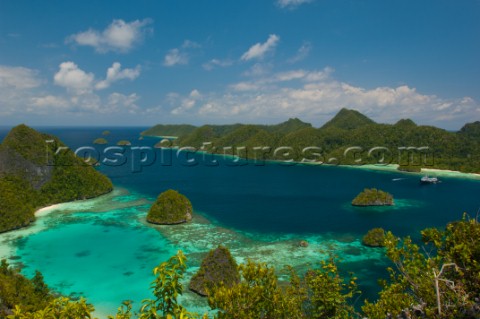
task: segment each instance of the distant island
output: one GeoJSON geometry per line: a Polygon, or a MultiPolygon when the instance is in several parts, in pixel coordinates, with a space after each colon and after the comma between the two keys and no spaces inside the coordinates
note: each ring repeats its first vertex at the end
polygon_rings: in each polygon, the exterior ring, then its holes
{"type": "Polygon", "coordinates": [[[117,142],[117,145],[120,146],[131,146],[131,142],[127,140],[121,140],[117,142]]]}
{"type": "Polygon", "coordinates": [[[196,128],[195,126],[186,124],[174,125],[165,125],[159,124],[142,132],[141,135],[144,136],[184,136],[193,132],[196,128]]]}
{"type": "Polygon", "coordinates": [[[174,190],[167,190],[159,195],[157,199],[148,212],[146,220],[150,223],[162,225],[173,225],[187,222],[191,220],[193,211],[191,202],[183,195],[174,190]]]}
{"type": "Polygon", "coordinates": [[[352,200],[352,206],[390,206],[394,205],[393,196],[386,192],[373,188],[371,189],[365,189],[352,200]]]}
{"type": "Polygon", "coordinates": [[[370,230],[369,230],[366,235],[362,238],[362,244],[369,247],[384,247],[385,245],[385,230],[382,228],[374,228],[370,230]]]}
{"type": "Polygon", "coordinates": [[[94,140],[93,143],[93,144],[97,144],[101,145],[106,144],[109,142],[104,138],[98,138],[94,140]]]}
{"type": "Polygon", "coordinates": [[[394,124],[380,124],[357,111],[343,108],[332,119],[319,128],[315,128],[310,124],[294,118],[276,125],[253,125],[243,124],[221,125],[205,125],[198,127],[190,125],[157,125],[141,133],[144,136],[176,136],[173,146],[189,146],[200,149],[204,142],[211,142],[215,148],[207,149],[208,152],[223,154],[223,147],[245,147],[244,152],[237,151],[237,156],[251,159],[260,156],[264,159],[275,160],[282,160],[285,154],[279,153],[275,154],[274,150],[283,146],[292,147],[291,155],[292,159],[299,162],[304,158],[303,149],[307,147],[320,147],[322,156],[316,158],[319,162],[330,163],[332,158],[334,164],[344,165],[381,164],[399,164],[399,170],[419,172],[422,167],[427,168],[454,170],[469,173],[480,173],[480,121],[464,125],[460,131],[452,132],[431,126],[418,125],[409,119],[402,119],[394,124]],[[370,152],[375,147],[387,148],[387,152],[378,151],[370,152]],[[262,150],[261,154],[253,149],[256,147],[268,147],[268,150],[262,150]],[[409,149],[411,147],[429,147],[423,150],[409,149]],[[361,148],[352,152],[352,146],[361,148]]]}
{"type": "Polygon", "coordinates": [[[111,181],[75,155],[72,151],[56,153],[58,147],[66,146],[58,138],[52,135],[40,133],[24,124],[11,128],[11,130],[0,145],[0,232],[12,230],[27,226],[35,220],[34,211],[39,208],[62,202],[92,198],[110,192],[113,188],[111,181]]]}

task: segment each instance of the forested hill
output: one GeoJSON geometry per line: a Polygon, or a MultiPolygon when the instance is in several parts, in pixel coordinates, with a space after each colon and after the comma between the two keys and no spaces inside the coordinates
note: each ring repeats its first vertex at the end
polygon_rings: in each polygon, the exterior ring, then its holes
{"type": "Polygon", "coordinates": [[[396,124],[380,124],[355,110],[341,109],[337,115],[320,128],[314,128],[311,124],[303,122],[298,119],[292,119],[277,125],[247,125],[243,124],[223,125],[207,125],[185,129],[185,125],[158,125],[142,134],[160,136],[171,135],[179,137],[175,142],[175,146],[189,146],[199,148],[206,142],[211,142],[216,149],[212,147],[206,151],[223,153],[223,146],[246,147],[247,151],[236,154],[242,157],[258,158],[259,153],[253,149],[263,146],[269,147],[271,151],[262,150],[260,155],[268,159],[285,159],[291,157],[298,162],[304,159],[303,148],[312,146],[321,148],[321,161],[334,164],[362,164],[377,163],[383,155],[385,163],[400,164],[400,169],[418,171],[422,167],[445,169],[480,173],[480,122],[466,124],[459,132],[450,132],[436,127],[419,125],[408,119],[400,119],[396,124]],[[292,147],[291,154],[273,151],[283,146],[292,147]],[[381,147],[389,149],[384,155],[379,151],[368,152],[375,147],[381,147]],[[345,153],[347,149],[354,146],[362,149],[354,155],[352,151],[345,153]],[[421,151],[413,151],[407,152],[404,148],[429,147],[421,151]]]}
{"type": "Polygon", "coordinates": [[[101,174],[78,158],[71,151],[55,154],[58,147],[65,146],[59,139],[54,136],[40,133],[25,125],[19,125],[12,129],[0,145],[0,232],[11,230],[26,226],[34,220],[34,210],[40,207],[62,202],[95,197],[111,191],[113,186],[110,180],[105,176],[101,174]]]}
{"type": "Polygon", "coordinates": [[[177,125],[167,125],[159,124],[141,133],[142,135],[147,136],[181,136],[189,134],[194,131],[196,127],[192,125],[183,124],[177,125]]]}

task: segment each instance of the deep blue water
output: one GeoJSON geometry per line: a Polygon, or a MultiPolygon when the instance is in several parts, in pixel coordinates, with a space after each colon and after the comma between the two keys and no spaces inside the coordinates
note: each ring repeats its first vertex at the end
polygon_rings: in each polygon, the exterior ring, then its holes
{"type": "MultiPolygon", "coordinates": [[[[314,248],[336,245],[332,250],[346,260],[344,268],[355,271],[359,276],[366,297],[374,298],[376,273],[384,274],[385,261],[378,250],[361,247],[359,240],[364,233],[374,227],[382,227],[400,236],[410,235],[418,239],[418,230],[433,226],[443,226],[448,222],[461,218],[463,211],[474,215],[480,206],[480,181],[455,178],[441,177],[442,183],[436,185],[420,186],[418,175],[364,170],[354,168],[300,165],[288,166],[276,163],[261,165],[243,161],[243,165],[233,166],[232,160],[215,157],[219,164],[213,167],[210,156],[205,160],[203,154],[187,155],[183,151],[178,157],[175,150],[155,150],[156,160],[140,170],[138,165],[132,168],[132,153],[127,146],[125,153],[126,163],[120,166],[100,165],[99,169],[111,178],[116,187],[128,190],[132,197],[125,197],[125,201],[152,200],[164,190],[174,189],[186,195],[191,201],[198,216],[206,219],[192,228],[164,229],[160,234],[138,222],[139,216],[144,216],[149,203],[131,204],[124,216],[111,208],[99,219],[93,219],[91,212],[100,212],[99,208],[94,206],[74,219],[57,220],[48,230],[23,239],[17,253],[27,266],[27,272],[37,268],[46,274],[47,282],[62,291],[82,293],[98,304],[106,303],[104,309],[111,310],[114,303],[130,291],[113,296],[104,291],[98,294],[88,291],[88,284],[69,291],[62,283],[63,277],[58,274],[57,267],[81,261],[87,264],[98,263],[102,254],[110,250],[109,261],[122,252],[121,248],[137,238],[143,242],[162,243],[163,251],[150,259],[136,256],[135,250],[145,250],[145,246],[135,245],[129,248],[130,253],[112,265],[106,262],[98,271],[100,277],[118,273],[132,275],[153,267],[158,259],[165,258],[177,249],[183,249],[192,256],[193,264],[198,265],[200,259],[196,254],[208,251],[208,243],[201,247],[202,240],[217,244],[223,241],[241,258],[250,257],[303,265],[307,259],[321,259],[323,255],[314,248]],[[377,208],[352,208],[350,202],[362,189],[374,187],[390,192],[396,200],[395,207],[377,208]],[[101,239],[106,226],[122,227],[116,235],[131,239],[115,249],[108,248],[115,242],[115,237],[107,239],[82,241],[75,253],[64,260],[61,256],[69,244],[74,246],[78,236],[92,233],[101,239]],[[307,237],[313,245],[303,255],[291,242],[307,237]],[[41,260],[42,246],[53,251],[48,263],[41,260]],[[54,244],[67,233],[71,234],[65,247],[54,244]],[[133,222],[115,226],[115,221],[127,217],[133,222]],[[186,165],[186,155],[196,160],[196,165],[186,165]],[[260,251],[267,246],[270,252],[255,255],[254,249],[260,251]],[[92,250],[87,247],[96,243],[100,246],[92,250]],[[267,254],[278,254],[283,257],[277,259],[267,254]]],[[[91,146],[94,139],[101,136],[102,128],[42,128],[41,130],[58,136],[73,149],[84,146],[91,146]]],[[[139,134],[144,128],[110,128],[111,135],[105,137],[111,142],[107,147],[122,139],[130,140],[133,146],[151,146],[158,142],[157,138],[145,138],[139,141],[139,134]]],[[[137,289],[148,286],[149,275],[144,275],[142,284],[137,289]]],[[[116,277],[115,284],[120,285],[124,279],[116,277]]],[[[80,275],[77,279],[87,281],[87,273],[84,278],[80,275]]],[[[0,127],[0,139],[6,133],[0,127]]],[[[106,147],[96,147],[99,153],[106,147]]],[[[121,201],[121,197],[114,197],[115,202],[121,201]]],[[[155,246],[153,252],[161,249],[155,246]]]]}
{"type": "MultiPolygon", "coordinates": [[[[120,166],[102,166],[101,171],[107,174],[115,184],[152,197],[169,188],[176,189],[190,198],[196,209],[206,213],[208,217],[222,224],[242,231],[266,233],[347,233],[362,234],[373,227],[383,227],[401,235],[411,235],[426,227],[444,225],[448,222],[460,218],[463,212],[475,213],[480,207],[480,181],[444,177],[441,184],[420,186],[418,175],[409,175],[393,172],[381,172],[339,167],[297,165],[293,166],[271,163],[264,165],[249,164],[240,166],[232,166],[231,161],[218,158],[219,166],[211,166],[209,157],[206,161],[201,153],[196,155],[198,165],[186,166],[184,154],[178,159],[174,150],[172,165],[168,165],[169,151],[163,154],[157,149],[157,158],[153,165],[142,168],[142,172],[132,172],[131,155],[127,150],[127,164],[120,166]],[[397,208],[353,208],[348,204],[362,189],[374,187],[390,192],[397,201],[397,208]]],[[[91,141],[100,135],[102,129],[48,129],[50,133],[55,134],[73,148],[85,145],[91,145],[91,141]]],[[[152,146],[159,140],[154,138],[137,139],[142,128],[112,129],[111,142],[123,139],[129,139],[134,146],[152,146]]]]}

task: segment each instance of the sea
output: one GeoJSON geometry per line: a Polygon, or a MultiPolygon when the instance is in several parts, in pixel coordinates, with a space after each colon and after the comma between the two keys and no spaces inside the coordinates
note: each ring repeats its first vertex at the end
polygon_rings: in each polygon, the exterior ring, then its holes
{"type": "MultiPolygon", "coordinates": [[[[56,292],[76,298],[85,297],[96,309],[95,315],[102,318],[114,313],[124,300],[132,300],[134,309],[138,309],[144,299],[151,298],[152,269],[182,250],[187,257],[188,268],[183,280],[184,294],[180,300],[188,309],[200,313],[209,312],[208,301],[188,291],[188,280],[198,269],[207,252],[221,245],[227,246],[239,264],[247,261],[264,262],[275,268],[280,280],[288,280],[286,266],[291,265],[300,273],[319,266],[321,261],[334,258],[344,276],[352,272],[358,277],[359,288],[362,292],[356,306],[364,299],[375,300],[379,290],[378,279],[389,277],[385,267],[391,266],[383,249],[363,246],[360,239],[371,228],[382,227],[400,237],[409,236],[418,242],[421,230],[427,227],[444,227],[446,223],[460,219],[464,213],[475,216],[480,207],[480,180],[447,176],[439,178],[442,182],[434,185],[420,185],[418,174],[350,167],[241,160],[234,158],[168,148],[158,149],[152,147],[161,139],[157,137],[141,137],[142,127],[115,128],[103,127],[37,127],[40,131],[56,135],[71,149],[99,160],[98,170],[110,177],[115,187],[113,192],[95,199],[62,204],[42,212],[32,227],[0,235],[0,256],[20,268],[24,275],[32,277],[36,269],[43,273],[46,283],[56,292]],[[148,209],[159,194],[168,189],[174,189],[187,196],[194,207],[194,217],[191,223],[172,226],[151,226],[145,220],[148,209]],[[389,192],[394,196],[395,205],[387,207],[351,207],[351,200],[365,188],[373,187],[389,192]],[[104,137],[110,142],[106,145],[93,145],[93,139],[104,137]],[[119,140],[130,140],[131,146],[115,148],[119,140]],[[302,240],[308,241],[308,247],[299,247],[302,240]],[[103,130],[110,130],[110,135],[102,136],[103,130]]],[[[0,126],[0,140],[8,133],[8,128],[0,126]]]]}

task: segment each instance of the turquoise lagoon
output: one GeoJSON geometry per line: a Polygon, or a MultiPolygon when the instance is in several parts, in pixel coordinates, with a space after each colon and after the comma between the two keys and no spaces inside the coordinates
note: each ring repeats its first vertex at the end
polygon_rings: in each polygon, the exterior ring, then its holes
{"type": "MultiPolygon", "coordinates": [[[[360,281],[363,297],[374,298],[377,290],[376,279],[385,275],[384,268],[388,265],[382,250],[363,247],[359,240],[369,228],[384,227],[401,236],[410,235],[418,239],[418,231],[428,226],[441,226],[450,221],[460,218],[464,211],[474,215],[479,207],[480,181],[446,177],[437,185],[419,186],[419,175],[384,171],[373,171],[342,167],[308,166],[304,165],[288,166],[275,163],[260,165],[250,162],[234,166],[227,159],[217,158],[218,165],[212,165],[211,158],[204,159],[202,154],[196,154],[197,165],[185,166],[185,158],[174,156],[170,166],[167,158],[173,153],[157,151],[157,160],[139,172],[132,172],[131,162],[116,168],[102,165],[99,169],[111,178],[116,187],[114,192],[96,199],[63,204],[43,212],[37,222],[30,228],[1,235],[1,254],[23,267],[23,273],[30,277],[35,270],[40,270],[51,287],[64,294],[86,297],[96,308],[100,317],[113,313],[123,300],[133,299],[135,308],[139,307],[142,299],[150,297],[149,285],[153,277],[150,270],[180,249],[187,253],[189,267],[186,280],[197,270],[202,258],[208,250],[220,244],[227,245],[240,263],[249,259],[268,263],[276,267],[281,278],[286,278],[283,266],[292,265],[302,272],[332,254],[337,256],[344,271],[354,271],[360,281]],[[159,193],[169,188],[176,189],[190,198],[196,213],[193,222],[185,225],[152,227],[144,222],[149,206],[159,193]],[[393,193],[397,206],[384,208],[354,208],[349,204],[352,198],[365,187],[377,187],[393,193]],[[306,248],[297,247],[300,240],[307,240],[310,245],[306,248]]],[[[72,148],[89,145],[104,129],[70,129],[44,128],[41,130],[57,135],[72,148]]],[[[110,129],[112,146],[120,139],[129,139],[134,145],[154,145],[159,139],[149,138],[138,140],[140,128],[110,129]]],[[[201,312],[207,310],[206,301],[187,292],[183,302],[192,309],[201,312]]]]}

